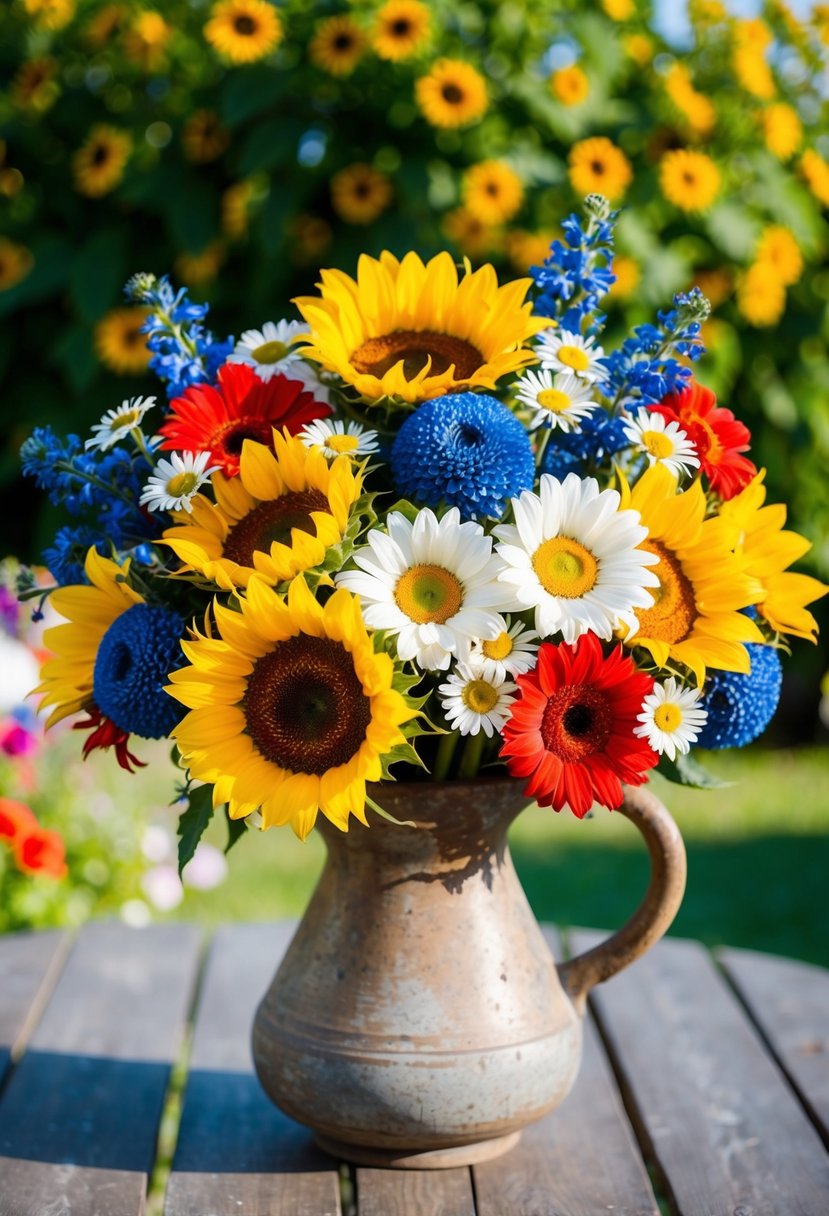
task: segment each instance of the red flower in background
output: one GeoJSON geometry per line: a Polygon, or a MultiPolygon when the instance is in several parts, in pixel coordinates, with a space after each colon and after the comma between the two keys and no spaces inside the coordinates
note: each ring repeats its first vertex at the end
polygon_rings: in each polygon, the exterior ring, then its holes
{"type": "Polygon", "coordinates": [[[56,879],[64,878],[67,872],[64,844],[58,832],[41,827],[29,806],[4,797],[0,797],[0,839],[5,839],[11,845],[17,866],[26,874],[47,876],[56,879]]]}
{"type": "Polygon", "coordinates": [[[684,391],[666,396],[660,404],[649,406],[650,410],[661,415],[667,422],[676,421],[696,447],[702,470],[707,476],[712,490],[726,500],[733,497],[750,482],[758,471],[753,463],[741,453],[749,450],[751,436],[748,429],[729,409],[717,406],[715,394],[692,379],[684,391]]]}
{"type": "Polygon", "coordinates": [[[573,645],[545,643],[539,649],[536,668],[516,678],[520,691],[503,730],[504,744],[501,751],[511,775],[528,778],[524,793],[543,806],[552,805],[557,812],[567,806],[581,819],[596,800],[611,809],[621,805],[623,798],[622,782],[639,786],[647,780],[646,771],[655,766],[659,757],[644,740],[633,735],[644,699],[653,689],[653,678],[638,671],[619,645],[606,657],[596,634],[585,633],[573,645]]]}
{"type": "Polygon", "coordinates": [[[219,466],[228,477],[239,473],[239,461],[244,440],[249,439],[271,446],[273,427],[295,434],[310,421],[328,416],[332,411],[330,406],[317,400],[302,382],[279,374],[264,383],[248,365],[227,363],[218,372],[218,387],[202,384],[191,386],[171,404],[172,414],[158,432],[165,438],[161,449],[195,452],[210,451],[210,463],[219,466]]]}

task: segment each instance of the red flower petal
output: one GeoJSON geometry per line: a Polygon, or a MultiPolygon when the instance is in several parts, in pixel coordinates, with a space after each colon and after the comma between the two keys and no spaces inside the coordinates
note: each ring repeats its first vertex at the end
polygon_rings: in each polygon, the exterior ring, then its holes
{"type": "Polygon", "coordinates": [[[682,392],[666,396],[660,404],[649,407],[652,412],[660,414],[667,422],[676,421],[695,445],[702,469],[709,481],[712,490],[726,500],[735,496],[757,474],[757,469],[748,458],[740,454],[749,450],[751,436],[747,427],[726,408],[717,406],[714,393],[692,379],[682,392]]]}

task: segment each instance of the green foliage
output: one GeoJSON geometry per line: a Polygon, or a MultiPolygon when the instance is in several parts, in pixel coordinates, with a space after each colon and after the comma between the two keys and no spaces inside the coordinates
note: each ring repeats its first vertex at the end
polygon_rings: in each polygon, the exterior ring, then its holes
{"type": "Polygon", "coordinates": [[[212,798],[213,787],[209,785],[202,785],[186,790],[188,806],[179,816],[178,831],[178,870],[180,877],[185,866],[193,858],[197,846],[214,813],[212,798]]]}

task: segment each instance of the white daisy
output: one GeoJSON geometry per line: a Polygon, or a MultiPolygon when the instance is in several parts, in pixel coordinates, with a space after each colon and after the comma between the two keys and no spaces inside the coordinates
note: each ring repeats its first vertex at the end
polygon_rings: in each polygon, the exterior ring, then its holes
{"type": "Polygon", "coordinates": [[[624,430],[634,449],[647,455],[649,465],[656,463],[664,464],[678,478],[700,465],[694,445],[677,421],[667,422],[662,415],[642,409],[636,417],[626,420],[624,430]]]}
{"type": "Polygon", "coordinates": [[[473,638],[496,638],[502,625],[497,609],[509,606],[509,590],[497,580],[502,564],[492,553],[492,540],[474,520],[461,523],[459,510],[453,507],[439,521],[430,509],[420,510],[412,524],[399,511],[388,514],[385,531],[374,529],[367,534],[367,544],[353,555],[358,569],[337,574],[335,583],[360,596],[363,617],[367,627],[397,635],[397,649],[400,660],[413,660],[425,670],[446,670],[452,657],[465,658],[473,638]]]}
{"type": "Polygon", "coordinates": [[[285,375],[290,379],[299,380],[307,391],[311,392],[316,401],[327,405],[331,405],[331,391],[329,385],[321,376],[317,367],[310,364],[301,358],[299,361],[291,363],[285,375]]]}
{"type": "Polygon", "coordinates": [[[560,327],[546,331],[536,342],[536,351],[543,367],[557,372],[570,373],[589,383],[603,381],[608,374],[598,361],[604,357],[603,347],[596,345],[593,338],[585,338],[580,334],[560,327]]]}
{"type": "Polygon", "coordinates": [[[92,427],[92,435],[85,443],[85,449],[99,448],[101,450],[107,450],[132,432],[139,429],[144,416],[156,404],[156,398],[140,396],[124,400],[119,408],[106,411],[100,422],[92,427]]]}
{"type": "Polygon", "coordinates": [[[531,430],[545,424],[554,429],[559,426],[563,431],[578,430],[581,419],[588,416],[598,405],[589,382],[571,373],[554,373],[549,367],[539,371],[529,370],[516,382],[517,400],[533,411],[529,424],[531,430]]]}
{"type": "Polygon", "coordinates": [[[459,662],[447,682],[438,686],[442,706],[450,725],[462,735],[476,735],[482,729],[490,739],[496,731],[500,733],[508,717],[514,694],[518,691],[516,684],[501,677],[485,678],[478,672],[459,662]]]}
{"type": "Polygon", "coordinates": [[[309,327],[305,322],[284,320],[277,322],[265,322],[261,330],[253,329],[244,332],[229,357],[228,362],[243,363],[253,367],[261,380],[268,381],[275,375],[281,373],[292,377],[297,365],[303,359],[295,347],[296,338],[309,332],[309,327]]]}
{"type": "Polygon", "coordinates": [[[642,710],[637,719],[642,724],[634,729],[635,735],[646,739],[655,751],[674,760],[677,753],[686,755],[707,721],[707,711],[698,705],[702,694],[700,690],[684,687],[673,677],[669,677],[663,684],[655,683],[653,692],[644,699],[642,710]]]}
{"type": "Polygon", "coordinates": [[[211,456],[209,452],[194,453],[190,452],[179,453],[173,452],[169,459],[160,459],[141,494],[139,503],[152,511],[171,511],[184,509],[188,514],[192,512],[192,499],[211,475],[219,466],[206,467],[211,456]]]}
{"type": "Polygon", "coordinates": [[[314,421],[308,424],[299,432],[298,437],[308,448],[321,448],[326,458],[333,458],[345,454],[352,458],[367,455],[378,450],[377,432],[363,427],[360,423],[350,421],[347,425],[343,421],[326,419],[314,421]]]}
{"type": "Polygon", "coordinates": [[[559,632],[568,644],[589,630],[608,641],[620,624],[634,630],[639,626],[633,609],[653,606],[653,597],[647,588],[659,586],[656,575],[646,568],[657,563],[659,556],[636,547],[648,536],[638,511],[620,508],[620,496],[615,489],[600,490],[596,480],[569,473],[563,482],[545,473],[540,480],[540,496],[528,490],[512,501],[516,525],[499,525],[493,530],[500,542],[496,549],[506,566],[499,578],[511,587],[522,608],[535,607],[535,626],[543,639],[559,632]]]}
{"type": "Polygon", "coordinates": [[[536,630],[525,628],[520,618],[511,625],[501,616],[501,632],[493,639],[475,639],[469,652],[468,665],[485,680],[503,680],[508,675],[516,675],[527,671],[535,666],[539,642],[536,630]]]}

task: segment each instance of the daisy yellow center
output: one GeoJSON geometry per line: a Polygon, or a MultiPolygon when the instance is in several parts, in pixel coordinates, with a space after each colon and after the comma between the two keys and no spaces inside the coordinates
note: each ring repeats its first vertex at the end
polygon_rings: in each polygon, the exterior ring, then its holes
{"type": "Polygon", "coordinates": [[[191,494],[197,487],[199,483],[199,475],[192,471],[178,472],[168,480],[166,488],[169,495],[173,497],[186,496],[191,494]]]}
{"type": "Polygon", "coordinates": [[[454,365],[456,380],[463,380],[472,376],[485,362],[481,352],[468,341],[452,335],[427,330],[419,331],[401,330],[367,340],[352,353],[350,361],[357,372],[381,378],[399,363],[403,363],[403,375],[408,380],[415,379],[431,359],[429,375],[441,375],[454,365]]]}
{"type": "Polygon", "coordinates": [[[590,361],[588,356],[582,348],[575,346],[566,344],[559,347],[557,354],[558,360],[575,371],[583,371],[588,369],[590,361]]]}
{"type": "Polygon", "coordinates": [[[571,400],[569,396],[560,390],[549,388],[541,391],[537,397],[537,404],[542,408],[554,414],[560,414],[566,411],[571,404],[571,400]]]}
{"type": "Polygon", "coordinates": [[[276,340],[271,340],[259,345],[251,350],[250,355],[258,364],[270,364],[277,363],[289,353],[289,347],[283,342],[276,340]]]}
{"type": "Polygon", "coordinates": [[[673,703],[667,702],[658,706],[653,715],[653,720],[656,727],[665,732],[672,733],[681,725],[682,719],[682,714],[680,709],[673,703]]]}
{"type": "Polygon", "coordinates": [[[601,691],[589,686],[579,685],[564,685],[551,696],[543,712],[540,731],[545,750],[553,753],[566,763],[578,762],[603,749],[611,733],[612,712],[607,700],[601,691]]]}
{"type": "Polygon", "coordinates": [[[541,584],[550,595],[568,598],[579,598],[595,587],[598,575],[598,564],[593,554],[577,541],[564,537],[556,537],[544,541],[534,553],[532,559],[532,566],[541,584]]]}
{"type": "Polygon", "coordinates": [[[461,699],[467,708],[478,714],[487,714],[494,708],[498,700],[498,691],[493,685],[486,681],[478,679],[470,681],[465,685],[461,695],[461,699]]]}
{"type": "Polygon", "coordinates": [[[257,660],[249,677],[242,705],[247,731],[261,755],[282,769],[320,775],[332,768],[349,763],[364,741],[371,718],[371,702],[364,692],[350,654],[339,641],[300,634],[276,645],[272,651],[257,660]]]}
{"type": "Polygon", "coordinates": [[[141,420],[141,414],[139,410],[135,409],[130,409],[119,413],[112,419],[111,426],[111,430],[114,430],[128,427],[131,428],[138,426],[141,420]]]}
{"type": "Polygon", "coordinates": [[[359,447],[359,438],[353,435],[341,434],[332,434],[326,440],[326,445],[332,450],[340,454],[354,452],[359,447]]]}
{"type": "Polygon", "coordinates": [[[502,660],[510,655],[513,649],[513,640],[510,634],[503,630],[495,639],[484,641],[482,645],[483,652],[486,657],[493,660],[502,660]]]}
{"type": "Polygon", "coordinates": [[[317,511],[330,512],[328,500],[322,492],[314,488],[303,491],[289,492],[272,501],[261,503],[230,529],[223,546],[223,558],[234,562],[243,567],[253,568],[253,554],[257,551],[268,553],[273,543],[290,546],[292,528],[313,535],[317,533],[311,513],[317,511]]]}
{"type": "Polygon", "coordinates": [[[428,564],[422,564],[410,567],[398,580],[394,593],[395,603],[409,619],[418,624],[434,623],[443,624],[458,612],[463,602],[463,587],[456,575],[440,566],[428,564]]]}
{"type": "Polygon", "coordinates": [[[671,455],[674,451],[674,445],[671,439],[665,434],[659,431],[647,430],[642,433],[642,441],[647,451],[657,459],[662,459],[671,455]]]}
{"type": "Polygon", "coordinates": [[[657,565],[649,567],[659,580],[658,587],[649,589],[654,601],[651,607],[636,611],[641,636],[663,641],[669,644],[677,643],[686,638],[691,631],[698,615],[693,587],[683,570],[681,562],[673,552],[655,541],[645,541],[640,548],[656,554],[660,559],[657,565]]]}

